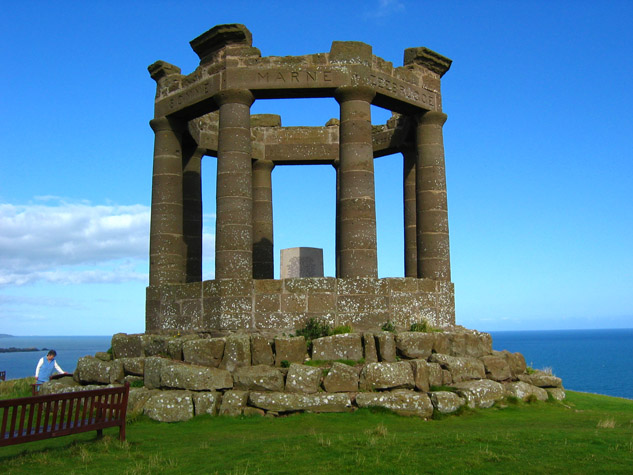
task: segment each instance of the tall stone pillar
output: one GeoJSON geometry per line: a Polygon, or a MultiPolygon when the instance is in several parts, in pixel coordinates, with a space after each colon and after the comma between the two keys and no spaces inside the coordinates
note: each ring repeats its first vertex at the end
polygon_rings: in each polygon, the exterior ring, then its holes
{"type": "Polygon", "coordinates": [[[253,279],[274,279],[273,233],[273,218],[272,185],[271,174],[275,164],[271,161],[258,159],[253,162],[253,279]]]}
{"type": "Polygon", "coordinates": [[[447,118],[445,113],[433,111],[428,111],[418,116],[416,132],[417,159],[416,163],[417,253],[417,260],[418,277],[450,282],[450,261],[445,169],[442,127],[447,118]]]}
{"type": "Polygon", "coordinates": [[[371,88],[362,86],[355,87],[341,87],[336,90],[335,97],[340,105],[339,168],[339,194],[337,198],[337,206],[339,210],[338,230],[340,239],[339,254],[339,273],[337,277],[345,278],[354,277],[377,277],[376,223],[371,113],[370,105],[375,93],[371,88]]]}
{"type": "Polygon", "coordinates": [[[340,272],[340,165],[340,160],[336,159],[332,164],[335,170],[336,176],[336,180],[335,221],[335,274],[337,277],[341,275],[340,272]]]}
{"type": "Polygon", "coordinates": [[[219,108],[218,151],[216,205],[216,229],[215,278],[252,278],[253,271],[252,196],[252,176],[250,122],[250,107],[254,100],[253,96],[249,90],[226,90],[215,95],[214,99],[219,108]]]}
{"type": "Polygon", "coordinates": [[[403,151],[403,191],[404,213],[404,276],[417,278],[417,243],[416,222],[417,218],[416,207],[416,150],[411,148],[403,151]]]}
{"type": "Polygon", "coordinates": [[[197,149],[197,144],[187,133],[183,138],[183,214],[183,231],[186,250],[186,282],[198,282],[202,280],[202,237],[203,229],[201,167],[202,152],[197,149]]]}
{"type": "Polygon", "coordinates": [[[184,283],[186,279],[186,251],[183,235],[183,157],[181,141],[183,125],[163,117],[150,120],[150,125],[155,133],[153,168],[150,237],[150,286],[161,285],[171,283],[184,283]]]}

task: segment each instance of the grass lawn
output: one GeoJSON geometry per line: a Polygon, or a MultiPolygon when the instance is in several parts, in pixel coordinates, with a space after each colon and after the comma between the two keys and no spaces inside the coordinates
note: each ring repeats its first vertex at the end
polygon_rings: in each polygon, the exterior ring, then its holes
{"type": "Polygon", "coordinates": [[[126,443],[117,442],[118,429],[105,430],[103,439],[95,440],[96,432],[0,448],[0,466],[3,473],[136,473],[140,474],[181,473],[289,473],[395,473],[633,473],[633,400],[568,391],[565,402],[504,403],[487,410],[469,410],[461,415],[428,421],[398,416],[384,411],[360,410],[351,414],[299,414],[281,418],[243,417],[199,417],[183,423],[158,423],[141,416],[128,425],[126,443]]]}

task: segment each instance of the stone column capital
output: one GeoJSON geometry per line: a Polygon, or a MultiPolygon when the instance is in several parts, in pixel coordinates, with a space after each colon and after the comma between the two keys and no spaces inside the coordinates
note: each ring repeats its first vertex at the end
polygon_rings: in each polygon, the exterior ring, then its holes
{"type": "Polygon", "coordinates": [[[221,106],[228,103],[236,103],[245,105],[250,107],[254,101],[254,97],[250,90],[246,89],[228,89],[219,92],[212,97],[218,106],[221,106]]]}
{"type": "Polygon", "coordinates": [[[163,131],[173,131],[177,133],[182,133],[185,127],[185,124],[163,116],[161,117],[150,120],[149,124],[153,131],[156,133],[163,131]]]}
{"type": "Polygon", "coordinates": [[[258,159],[253,161],[253,169],[256,170],[266,171],[270,172],[274,169],[275,165],[272,161],[263,159],[258,159]]]}
{"type": "Polygon", "coordinates": [[[368,86],[343,86],[335,89],[334,97],[339,104],[343,102],[354,100],[359,100],[371,103],[374,98],[376,94],[374,89],[368,86]]]}
{"type": "Polygon", "coordinates": [[[445,113],[437,111],[428,111],[423,113],[422,113],[417,116],[417,121],[418,125],[432,125],[443,126],[446,121],[448,116],[445,113]]]}

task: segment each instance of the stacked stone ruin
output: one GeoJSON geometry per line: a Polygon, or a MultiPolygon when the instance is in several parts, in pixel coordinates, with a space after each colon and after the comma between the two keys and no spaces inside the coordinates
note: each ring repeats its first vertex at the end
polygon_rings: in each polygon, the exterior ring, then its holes
{"type": "Polygon", "coordinates": [[[372,54],[371,46],[357,42],[333,42],[330,52],[294,57],[264,57],[252,44],[251,33],[242,25],[219,25],[190,42],[201,63],[192,73],[184,76],[179,68],[159,60],[148,68],[157,85],[154,118],[150,123],[155,133],[150,242],[150,278],[146,302],[146,334],[113,336],[111,352],[80,359],[73,378],[45,384],[43,390],[49,393],[131,381],[130,413],[141,411],[160,421],[186,420],[196,414],[277,415],[301,411],[338,412],[376,406],[426,418],[436,412],[451,413],[464,406],[488,407],[508,396],[525,400],[564,399],[560,377],[527,368],[521,354],[493,351],[490,335],[456,326],[453,284],[451,278],[442,126],[447,116],[442,112],[440,82],[452,61],[426,48],[406,48],[401,68],[372,54]],[[336,277],[274,279],[272,173],[275,166],[307,164],[333,166],[336,172],[336,277]],[[404,278],[378,278],[373,159],[386,156],[401,167],[404,220],[404,278]],[[250,115],[250,108],[255,99],[294,98],[333,98],[340,104],[340,119],[332,119],[321,127],[282,127],[279,115],[250,115]],[[202,281],[202,212],[201,161],[204,156],[217,156],[215,280],[202,281]],[[311,320],[332,328],[352,327],[350,332],[317,338],[308,345],[303,336],[292,336],[311,320]],[[386,125],[371,125],[371,104],[393,111],[386,125]],[[406,331],[423,328],[435,331],[406,331]]]}

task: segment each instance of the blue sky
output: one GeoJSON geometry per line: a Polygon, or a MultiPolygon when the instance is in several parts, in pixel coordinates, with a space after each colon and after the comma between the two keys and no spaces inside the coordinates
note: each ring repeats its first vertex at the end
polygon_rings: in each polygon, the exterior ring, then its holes
{"type": "MultiPolygon", "coordinates": [[[[410,1],[230,2],[153,1],[149,2],[14,2],[4,7],[0,22],[0,55],[3,67],[0,88],[0,333],[27,335],[85,335],[144,331],[144,292],[146,287],[153,134],[147,122],[152,118],[155,86],[145,67],[161,58],[190,73],[198,64],[188,42],[218,23],[245,23],[263,56],[303,55],[329,51],[332,40],[362,41],[373,46],[373,53],[400,66],[405,48],[424,45],[454,60],[443,80],[443,107],[449,118],[444,128],[453,280],[456,288],[457,323],[482,330],[633,327],[633,56],[633,2],[545,1],[410,1]]],[[[330,166],[278,167],[273,171],[276,259],[281,248],[301,246],[324,247],[326,275],[333,275],[334,173],[330,166]]],[[[375,160],[380,276],[402,276],[401,156],[375,160]]],[[[295,101],[257,101],[252,113],[281,113],[283,125],[321,125],[339,113],[334,99],[295,101]]],[[[205,278],[213,278],[214,158],[204,158],[203,162],[205,217],[205,278]]],[[[383,123],[390,114],[374,107],[373,123],[383,123]]]]}

